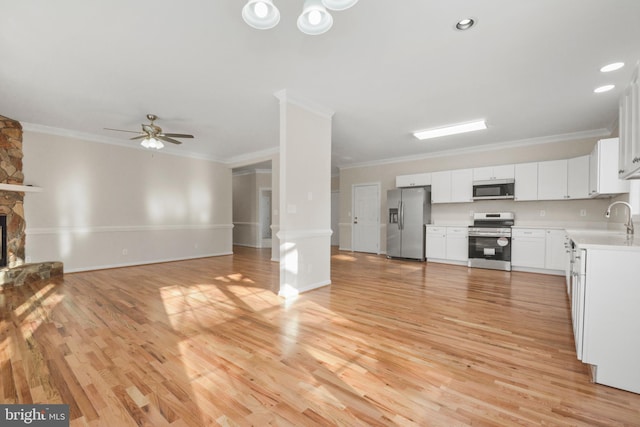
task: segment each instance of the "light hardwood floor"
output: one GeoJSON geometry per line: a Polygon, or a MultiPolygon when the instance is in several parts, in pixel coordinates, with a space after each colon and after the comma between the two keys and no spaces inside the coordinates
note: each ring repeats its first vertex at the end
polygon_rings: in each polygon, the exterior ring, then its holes
{"type": "Polygon", "coordinates": [[[137,267],[69,274],[62,281],[2,290],[0,294],[0,395],[2,403],[69,403],[73,426],[169,426],[242,425],[342,426],[571,425],[598,426],[640,425],[640,395],[590,383],[587,369],[576,359],[563,277],[485,270],[387,259],[382,256],[333,251],[332,259],[332,285],[304,294],[292,302],[277,297],[278,265],[269,260],[269,251],[235,247],[235,255],[137,267]]]}

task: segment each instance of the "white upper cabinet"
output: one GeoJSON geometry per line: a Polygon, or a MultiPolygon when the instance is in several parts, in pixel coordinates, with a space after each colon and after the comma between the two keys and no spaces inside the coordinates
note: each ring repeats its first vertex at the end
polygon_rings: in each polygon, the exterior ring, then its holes
{"type": "Polygon", "coordinates": [[[532,163],[528,163],[516,164],[514,169],[515,175],[515,201],[529,201],[538,199],[538,165],[537,161],[532,163]]]}
{"type": "Polygon", "coordinates": [[[560,200],[567,199],[568,165],[568,161],[566,160],[559,160],[540,162],[538,164],[538,200],[560,200]]]}
{"type": "Polygon", "coordinates": [[[472,182],[473,174],[472,169],[461,169],[457,170],[432,172],[432,178],[431,191],[432,203],[451,203],[472,202],[472,182]]]}
{"type": "Polygon", "coordinates": [[[473,171],[473,181],[479,181],[501,179],[514,179],[514,167],[513,163],[508,165],[492,166],[488,167],[474,168],[473,171]]]}
{"type": "Polygon", "coordinates": [[[440,171],[438,172],[432,172],[432,180],[431,193],[432,203],[451,203],[451,171],[440,171]]]}
{"type": "Polygon", "coordinates": [[[404,175],[396,177],[396,187],[399,188],[406,187],[423,186],[427,186],[431,185],[431,173],[420,173],[418,174],[404,175]]]}
{"type": "Polygon", "coordinates": [[[618,138],[602,139],[597,142],[590,156],[589,197],[596,197],[629,192],[630,182],[618,178],[618,160],[619,142],[618,138]]]}
{"type": "Polygon", "coordinates": [[[618,176],[622,179],[640,179],[640,87],[638,79],[638,75],[640,72],[640,65],[639,65],[631,82],[623,94],[620,101],[619,115],[619,134],[620,138],[619,149],[619,161],[618,176]]]}
{"type": "Polygon", "coordinates": [[[589,198],[590,166],[590,155],[567,159],[567,199],[584,199],[589,198]]]}
{"type": "Polygon", "coordinates": [[[472,187],[473,173],[472,169],[461,169],[451,171],[451,202],[473,202],[473,189],[472,187]]]}

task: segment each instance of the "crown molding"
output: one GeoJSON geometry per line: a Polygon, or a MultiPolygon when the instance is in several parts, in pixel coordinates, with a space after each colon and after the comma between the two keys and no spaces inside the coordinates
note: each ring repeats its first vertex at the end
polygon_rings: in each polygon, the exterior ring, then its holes
{"type": "Polygon", "coordinates": [[[228,167],[232,168],[236,168],[246,166],[253,164],[258,163],[265,161],[273,160],[275,155],[279,154],[279,147],[274,147],[267,149],[258,151],[229,158],[224,162],[228,167]]]}
{"type": "Polygon", "coordinates": [[[330,120],[335,113],[335,111],[306,98],[300,96],[296,94],[292,94],[290,90],[284,89],[274,93],[274,96],[280,100],[280,104],[292,104],[324,117],[330,120]]]}
{"type": "Polygon", "coordinates": [[[604,128],[561,134],[519,140],[489,144],[475,146],[471,147],[439,151],[438,152],[391,158],[366,162],[353,163],[341,166],[337,166],[339,170],[382,165],[434,158],[446,157],[454,155],[471,154],[480,152],[491,151],[522,147],[533,145],[539,145],[591,138],[596,138],[607,137],[611,135],[611,130],[604,128]]]}
{"type": "MultiPolygon", "coordinates": [[[[128,140],[124,141],[120,139],[101,135],[60,128],[25,122],[21,122],[23,131],[47,134],[76,139],[85,141],[105,144],[145,151],[149,151],[138,144],[133,144],[128,140]]],[[[212,156],[208,156],[171,147],[156,151],[159,154],[171,155],[180,157],[184,157],[210,161],[221,163],[226,163],[222,159],[212,156]]]]}

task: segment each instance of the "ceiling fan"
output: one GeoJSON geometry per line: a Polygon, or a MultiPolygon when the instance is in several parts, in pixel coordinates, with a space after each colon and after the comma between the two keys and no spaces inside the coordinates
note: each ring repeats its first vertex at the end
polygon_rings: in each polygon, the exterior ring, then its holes
{"type": "Polygon", "coordinates": [[[147,114],[147,118],[151,122],[148,124],[141,124],[142,130],[141,132],[109,128],[105,128],[105,130],[133,133],[139,134],[136,136],[129,139],[132,140],[142,140],[141,145],[146,148],[151,148],[160,149],[164,147],[162,141],[177,144],[183,143],[173,138],[194,138],[194,136],[189,134],[167,133],[163,132],[161,128],[153,123],[159,118],[153,114],[147,114]]]}

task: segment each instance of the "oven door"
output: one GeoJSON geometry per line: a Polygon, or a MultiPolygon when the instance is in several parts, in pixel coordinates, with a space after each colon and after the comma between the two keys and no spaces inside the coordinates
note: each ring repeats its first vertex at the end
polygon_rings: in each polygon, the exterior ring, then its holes
{"type": "Polygon", "coordinates": [[[486,235],[491,233],[484,233],[485,235],[479,235],[470,231],[468,239],[469,245],[469,259],[468,263],[469,267],[474,267],[495,269],[511,271],[511,237],[508,235],[486,235]]]}

